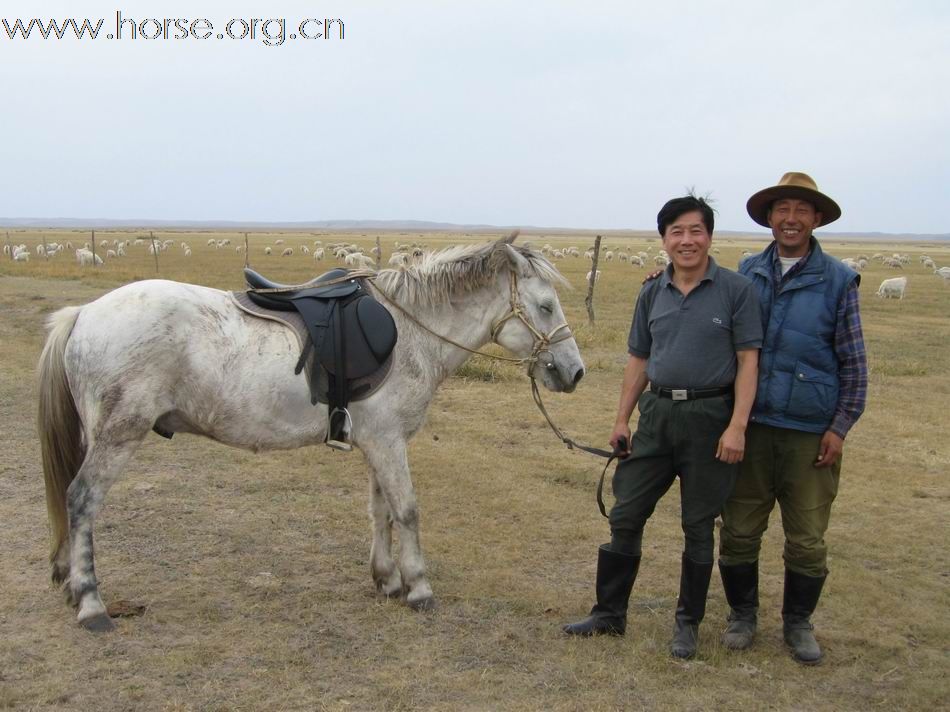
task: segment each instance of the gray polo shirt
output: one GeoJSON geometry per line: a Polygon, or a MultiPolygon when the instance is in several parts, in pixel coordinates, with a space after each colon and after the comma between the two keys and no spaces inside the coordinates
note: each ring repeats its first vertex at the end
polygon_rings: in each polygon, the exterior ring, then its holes
{"type": "Polygon", "coordinates": [[[734,382],[737,368],[736,351],[760,348],[762,344],[762,319],[760,302],[751,281],[743,275],[721,267],[710,257],[706,273],[699,284],[685,296],[672,283],[673,266],[669,265],[662,275],[643,286],[637,301],[628,341],[629,354],[648,359],[647,376],[654,385],[670,388],[701,388],[729,385],[734,382]]]}

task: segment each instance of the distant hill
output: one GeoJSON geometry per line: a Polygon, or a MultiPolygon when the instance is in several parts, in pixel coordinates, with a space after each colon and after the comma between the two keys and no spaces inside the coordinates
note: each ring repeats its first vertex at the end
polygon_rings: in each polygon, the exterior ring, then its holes
{"type": "MultiPolygon", "coordinates": [[[[220,231],[310,231],[314,230],[432,232],[501,232],[517,229],[529,234],[601,234],[614,236],[632,233],[656,234],[653,229],[606,229],[526,226],[503,226],[484,224],[462,224],[417,220],[341,220],[272,222],[262,221],[123,219],[104,218],[94,219],[61,217],[57,218],[0,217],[0,229],[131,229],[220,231]]],[[[894,233],[872,232],[864,233],[820,231],[818,235],[827,239],[857,240],[889,242],[922,241],[950,241],[950,233],[936,234],[894,233]]],[[[758,233],[740,231],[718,230],[716,236],[743,239],[769,239],[770,235],[764,230],[758,233]]]]}

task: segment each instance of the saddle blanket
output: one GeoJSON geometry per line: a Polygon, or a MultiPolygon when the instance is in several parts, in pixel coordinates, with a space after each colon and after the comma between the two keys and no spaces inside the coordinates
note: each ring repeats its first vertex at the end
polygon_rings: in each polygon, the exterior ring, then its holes
{"type": "MultiPolygon", "coordinates": [[[[310,336],[303,319],[296,311],[277,311],[264,308],[252,302],[245,291],[235,291],[230,293],[232,300],[239,309],[252,316],[278,322],[293,331],[302,352],[311,337],[310,336]]],[[[349,401],[353,402],[367,398],[377,391],[383,384],[391,371],[395,354],[394,350],[377,371],[361,378],[354,379],[349,382],[349,401]]],[[[326,371],[322,368],[314,368],[313,362],[317,355],[314,349],[310,350],[304,369],[311,395],[320,403],[328,404],[327,394],[330,387],[326,371]],[[311,373],[317,373],[316,382],[312,382],[314,378],[311,373]]]]}

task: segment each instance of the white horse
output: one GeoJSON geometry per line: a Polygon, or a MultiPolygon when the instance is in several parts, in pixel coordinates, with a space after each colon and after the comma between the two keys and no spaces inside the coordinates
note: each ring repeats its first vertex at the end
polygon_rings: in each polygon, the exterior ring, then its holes
{"type": "MultiPolygon", "coordinates": [[[[203,435],[223,443],[256,451],[295,448],[324,442],[327,425],[327,406],[312,406],[306,376],[293,374],[300,351],[295,336],[281,324],[249,316],[236,307],[226,291],[158,279],[127,284],[82,307],[64,307],[49,317],[50,332],[39,363],[39,426],[51,536],[52,579],[64,588],[82,626],[97,632],[114,628],[100,597],[94,569],[93,528],[106,493],[151,429],[203,435]]],[[[567,325],[553,285],[567,283],[543,256],[526,248],[512,246],[511,238],[486,245],[451,248],[425,257],[420,263],[400,270],[383,270],[369,288],[385,305],[388,299],[401,308],[391,309],[399,331],[392,372],[374,395],[350,405],[353,444],[360,448],[369,467],[372,530],[371,573],[378,589],[386,596],[406,595],[407,604],[421,610],[434,603],[419,542],[417,506],[407,460],[407,440],[419,430],[436,389],[478,348],[493,340],[529,364],[529,372],[551,391],[573,392],[585,369],[567,325]],[[392,522],[399,526],[400,550],[398,566],[392,555],[392,522]]]]}

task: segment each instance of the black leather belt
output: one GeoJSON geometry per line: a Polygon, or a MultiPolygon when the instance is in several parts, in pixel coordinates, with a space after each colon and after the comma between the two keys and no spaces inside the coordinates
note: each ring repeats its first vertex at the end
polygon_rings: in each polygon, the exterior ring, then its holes
{"type": "Polygon", "coordinates": [[[661,397],[679,401],[684,400],[690,400],[731,395],[735,392],[732,385],[707,388],[687,389],[677,389],[661,387],[651,384],[650,388],[651,392],[661,397]]]}

